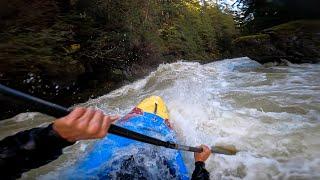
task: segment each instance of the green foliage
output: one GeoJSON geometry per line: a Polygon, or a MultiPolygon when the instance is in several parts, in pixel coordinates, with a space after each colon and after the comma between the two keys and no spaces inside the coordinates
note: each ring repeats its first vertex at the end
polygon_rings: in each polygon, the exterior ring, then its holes
{"type": "MultiPolygon", "coordinates": [[[[213,60],[229,54],[231,40],[236,33],[232,16],[226,12],[221,10],[214,4],[201,5],[198,0],[47,0],[43,1],[8,0],[0,2],[0,82],[19,89],[27,91],[37,96],[55,100],[59,97],[74,97],[73,93],[82,92],[85,100],[93,94],[93,90],[104,95],[105,91],[114,88],[125,80],[131,81],[140,76],[145,75],[152,67],[161,63],[179,59],[194,60],[213,60]],[[29,82],[31,74],[34,79],[29,82]]],[[[77,97],[64,99],[71,99],[72,103],[84,100],[77,97]]]]}
{"type": "Polygon", "coordinates": [[[223,41],[230,43],[232,38],[236,33],[232,16],[221,12],[216,6],[201,6],[198,1],[185,1],[175,6],[171,6],[175,9],[169,9],[169,12],[173,14],[167,20],[160,28],[160,35],[167,49],[166,53],[175,55],[174,56],[186,59],[198,59],[202,60],[215,59],[221,56],[228,48],[221,45],[223,41]]]}
{"type": "Polygon", "coordinates": [[[236,33],[233,18],[229,13],[223,12],[214,4],[201,5],[197,0],[88,0],[58,1],[50,0],[37,3],[33,2],[28,3],[21,0],[15,0],[3,5],[9,8],[0,13],[0,17],[6,19],[0,22],[0,59],[15,60],[12,66],[17,62],[24,62],[41,61],[61,63],[78,61],[86,68],[86,72],[111,72],[115,69],[127,70],[133,64],[147,64],[168,61],[175,59],[198,60],[210,60],[220,58],[229,53],[231,41],[236,33]],[[16,17],[16,12],[22,12],[16,17]]]}
{"type": "Polygon", "coordinates": [[[266,31],[273,31],[279,34],[293,34],[297,32],[298,31],[302,30],[305,32],[313,32],[317,33],[320,28],[319,20],[297,20],[299,21],[294,21],[282,24],[265,30],[266,31]]]}
{"type": "Polygon", "coordinates": [[[319,6],[319,0],[257,0],[237,0],[236,4],[241,10],[239,17],[241,20],[243,25],[242,28],[244,33],[248,33],[257,32],[270,27],[291,21],[302,19],[319,19],[320,15],[319,6]]]}
{"type": "Polygon", "coordinates": [[[254,35],[244,36],[240,37],[234,40],[233,43],[237,44],[242,43],[253,41],[266,41],[270,40],[270,36],[267,34],[256,34],[258,35],[254,35]]]}
{"type": "MultiPolygon", "coordinates": [[[[218,58],[228,50],[230,46],[231,40],[236,33],[234,23],[231,15],[224,13],[213,5],[201,6],[198,1],[192,0],[179,1],[179,0],[164,1],[160,0],[121,0],[115,1],[79,0],[76,5],[78,13],[85,15],[85,19],[93,19],[96,28],[95,32],[101,31],[104,37],[98,36],[90,40],[92,44],[97,43],[101,44],[101,37],[108,40],[104,43],[113,47],[115,54],[123,53],[121,57],[131,62],[141,59],[146,59],[151,54],[172,58],[195,59],[214,59],[218,58]]],[[[102,49],[94,48],[98,51],[102,51],[102,49]]],[[[110,53],[111,48],[106,47],[110,53]]]]}

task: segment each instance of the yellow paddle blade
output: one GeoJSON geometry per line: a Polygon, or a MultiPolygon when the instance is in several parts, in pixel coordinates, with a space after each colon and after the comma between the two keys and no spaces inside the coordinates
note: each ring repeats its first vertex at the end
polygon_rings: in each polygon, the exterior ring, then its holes
{"type": "Polygon", "coordinates": [[[229,155],[234,155],[239,151],[234,147],[236,146],[230,145],[218,145],[216,146],[212,146],[211,149],[212,153],[215,153],[229,155]]]}

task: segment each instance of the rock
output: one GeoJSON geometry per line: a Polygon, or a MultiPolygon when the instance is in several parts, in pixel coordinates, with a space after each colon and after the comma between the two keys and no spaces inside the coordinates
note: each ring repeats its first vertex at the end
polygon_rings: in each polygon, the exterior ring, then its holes
{"type": "Polygon", "coordinates": [[[292,63],[318,63],[320,58],[320,20],[302,20],[285,23],[268,29],[263,30],[260,34],[240,37],[234,40],[232,47],[234,55],[239,56],[246,56],[257,61],[261,63],[274,62],[283,62],[283,58],[284,59],[292,63]]]}

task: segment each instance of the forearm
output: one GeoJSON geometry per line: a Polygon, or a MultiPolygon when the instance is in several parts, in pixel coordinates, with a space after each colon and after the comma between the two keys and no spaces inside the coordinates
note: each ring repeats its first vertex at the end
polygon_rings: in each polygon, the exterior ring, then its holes
{"type": "Polygon", "coordinates": [[[195,169],[192,175],[192,180],[208,180],[209,178],[209,173],[205,168],[205,163],[200,161],[196,162],[195,163],[195,169]]]}
{"type": "Polygon", "coordinates": [[[0,141],[0,166],[1,172],[0,176],[6,179],[14,179],[20,177],[22,173],[35,168],[39,167],[52,161],[58,158],[62,154],[62,150],[64,147],[74,144],[67,141],[62,138],[52,129],[52,124],[47,127],[43,128],[35,128],[18,133],[12,136],[7,137],[0,141]]]}

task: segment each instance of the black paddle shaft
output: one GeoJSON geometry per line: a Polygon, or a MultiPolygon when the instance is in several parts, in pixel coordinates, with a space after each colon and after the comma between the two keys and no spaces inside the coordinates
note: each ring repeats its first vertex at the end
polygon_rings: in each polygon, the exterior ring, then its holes
{"type": "MultiPolygon", "coordinates": [[[[41,105],[41,112],[55,117],[58,118],[68,115],[71,111],[67,108],[47,101],[41,99],[30,95],[16,90],[5,86],[1,84],[0,85],[0,93],[14,97],[34,104],[41,105]]],[[[141,134],[115,125],[111,124],[108,131],[109,133],[117,135],[123,137],[131,139],[150,144],[158,146],[162,146],[167,148],[176,149],[187,151],[198,152],[202,152],[202,148],[192,147],[175,144],[170,142],[166,142],[158,139],[141,134]]]]}

